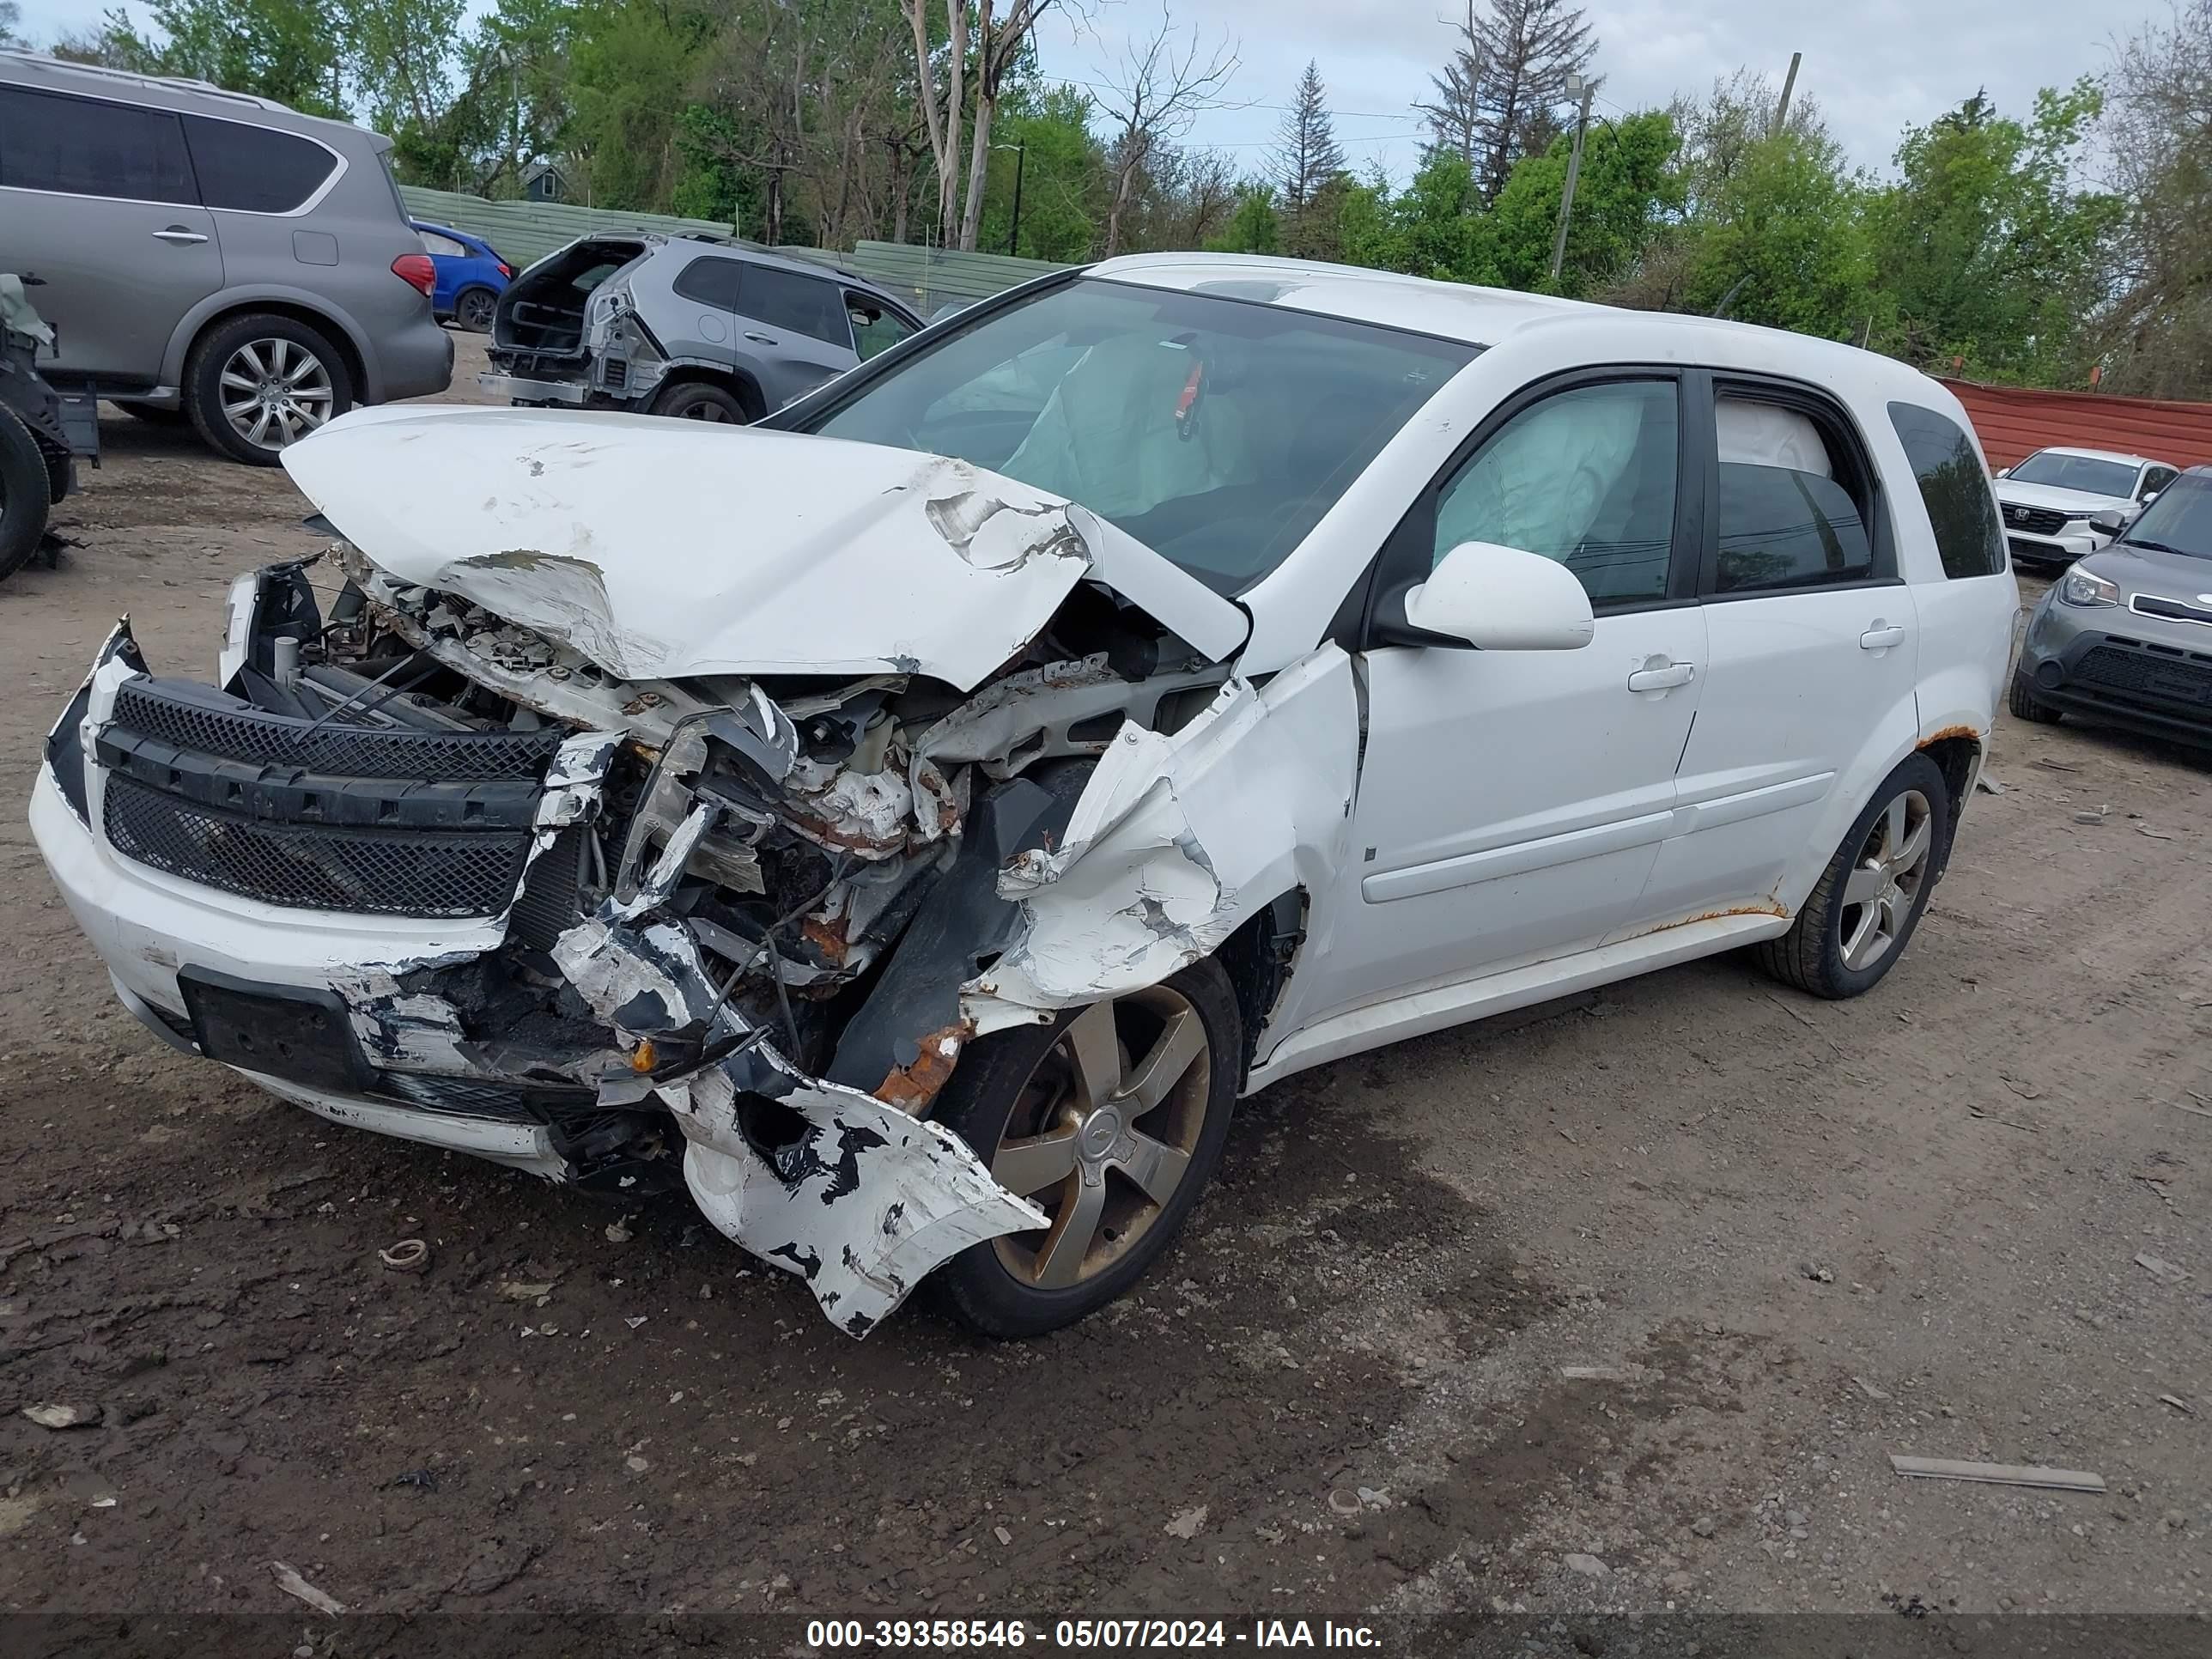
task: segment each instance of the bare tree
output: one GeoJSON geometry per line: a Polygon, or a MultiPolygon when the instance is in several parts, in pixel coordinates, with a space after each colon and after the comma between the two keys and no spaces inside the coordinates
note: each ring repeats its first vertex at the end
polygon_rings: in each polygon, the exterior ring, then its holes
{"type": "Polygon", "coordinates": [[[989,157],[989,140],[1006,76],[1018,62],[1037,20],[1059,0],[1012,0],[1004,21],[994,22],[994,0],[978,0],[977,71],[967,198],[958,245],[964,251],[974,251],[977,242],[985,195],[989,157]]]}
{"type": "Polygon", "coordinates": [[[1120,71],[1097,94],[1097,107],[1114,126],[1110,145],[1111,190],[1103,254],[1109,258],[1121,250],[1125,221],[1138,184],[1156,164],[1159,151],[1186,134],[1199,112],[1221,105],[1220,94],[1239,65],[1236,49],[1225,35],[1202,61],[1203,44],[1196,28],[1180,44],[1170,15],[1164,5],[1158,29],[1143,42],[1128,45],[1120,71]]]}
{"type": "Polygon", "coordinates": [[[964,105],[963,90],[969,35],[969,9],[966,0],[944,0],[949,44],[943,100],[939,100],[928,31],[927,0],[900,0],[901,9],[911,27],[918,75],[917,95],[937,176],[939,196],[937,233],[940,243],[950,238],[957,222],[959,178],[957,165],[964,105]]]}
{"type": "Polygon", "coordinates": [[[1280,122],[1273,161],[1274,179],[1282,194],[1284,211],[1293,218],[1304,212],[1321,187],[1345,167],[1344,154],[1334,137],[1332,118],[1326,106],[1326,90],[1316,63],[1310,59],[1294,91],[1293,102],[1280,122]]]}
{"type": "Polygon", "coordinates": [[[1431,150],[1455,155],[1472,167],[1476,160],[1482,127],[1480,97],[1486,74],[1486,41],[1478,28],[1474,0],[1468,0],[1465,20],[1458,27],[1459,41],[1443,67],[1431,76],[1432,100],[1416,103],[1415,109],[1429,119],[1431,150]]]}
{"type": "Polygon", "coordinates": [[[1472,129],[1469,151],[1483,202],[1492,203],[1528,144],[1558,131],[1556,110],[1566,100],[1568,77],[1586,72],[1598,49],[1582,9],[1562,0],[1486,0],[1487,12],[1478,15],[1471,2],[1465,20],[1455,27],[1461,42],[1437,86],[1448,87],[1455,76],[1469,88],[1451,118],[1472,129]]]}

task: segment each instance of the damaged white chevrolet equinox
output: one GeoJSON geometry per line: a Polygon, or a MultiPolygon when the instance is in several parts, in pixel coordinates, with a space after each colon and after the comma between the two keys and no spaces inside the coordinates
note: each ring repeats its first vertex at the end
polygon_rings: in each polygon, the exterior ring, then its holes
{"type": "Polygon", "coordinates": [[[1236,1097],[1305,1067],[1416,1034],[1739,945],[1814,995],[1856,995],[1893,968],[1941,876],[1990,734],[2017,602],[1982,455],[1953,397],[1903,365],[1793,335],[1289,262],[1163,255],[1054,275],[927,331],[750,430],[595,413],[404,407],[356,411],[284,453],[334,546],[237,583],[214,684],[155,674],[121,625],[52,733],[30,814],[45,860],[128,1006],[158,1034],[322,1116],[622,1195],[681,1185],[730,1239],[805,1279],[833,1322],[862,1334],[933,1273],[955,1310],[987,1333],[1037,1334],[1099,1308],[1165,1249],[1218,1161],[1236,1097]]]}

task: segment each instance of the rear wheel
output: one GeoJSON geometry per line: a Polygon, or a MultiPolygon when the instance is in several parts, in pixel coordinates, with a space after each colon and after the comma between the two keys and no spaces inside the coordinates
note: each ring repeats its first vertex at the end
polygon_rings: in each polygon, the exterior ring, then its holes
{"type": "Polygon", "coordinates": [[[2063,717],[2062,711],[2038,697],[2029,677],[2016,670],[2009,684],[2007,702],[2009,711],[2014,717],[2031,723],[2053,725],[2059,723],[2063,717]]]}
{"type": "Polygon", "coordinates": [[[453,317],[457,325],[465,331],[483,333],[490,331],[496,307],[496,296],[488,289],[477,287],[463,290],[456,298],[453,309],[453,317]]]}
{"type": "Polygon", "coordinates": [[[47,524],[51,484],[46,457],[28,428],[8,409],[0,406],[0,578],[11,574],[27,561],[39,546],[47,524]]]}
{"type": "Polygon", "coordinates": [[[1242,1036],[1236,996],[1223,969],[1209,958],[1161,982],[1060,1017],[1051,1025],[1006,1032],[974,1045],[939,1098],[938,1118],[969,1141],[1000,1182],[1047,1212],[1048,1226],[972,1245],[939,1270],[935,1280],[955,1313],[975,1329],[996,1337],[1034,1336],[1074,1322],[1120,1296],[1164,1251],[1211,1176],[1226,1139],[1238,1080],[1242,1036]]]}
{"type": "Polygon", "coordinates": [[[345,363],[333,343],[322,332],[286,316],[250,313],[219,325],[197,343],[187,362],[184,403],[200,436],[220,452],[251,465],[276,465],[283,448],[350,408],[355,392],[345,363]]]}
{"type": "Polygon", "coordinates": [[[1763,967],[1782,981],[1809,994],[1832,1000],[1856,996],[1880,982],[1902,953],[1929,900],[1950,832],[1950,799],[1944,774],[1926,755],[1911,755],[1887,778],[1850,830],[1787,934],[1756,946],[1763,967]]]}
{"type": "Polygon", "coordinates": [[[757,416],[734,392],[718,385],[700,381],[684,381],[662,390],[651,401],[647,412],[657,416],[718,423],[748,423],[757,416]]]}

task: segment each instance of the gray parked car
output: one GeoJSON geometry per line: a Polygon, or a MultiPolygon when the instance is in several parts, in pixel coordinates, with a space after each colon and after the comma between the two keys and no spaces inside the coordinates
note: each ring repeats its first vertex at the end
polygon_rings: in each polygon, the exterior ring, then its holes
{"type": "Polygon", "coordinates": [[[479,377],[483,388],[522,405],[562,404],[619,409],[706,421],[745,422],[758,419],[919,330],[923,324],[903,302],[851,273],[723,241],[640,231],[586,237],[553,252],[517,276],[502,296],[494,319],[489,356],[495,368],[479,377]]]}
{"type": "Polygon", "coordinates": [[[390,141],[372,132],[197,82],[131,75],[21,52],[0,52],[0,251],[8,267],[43,280],[38,305],[60,338],[50,376],[91,384],[100,394],[151,420],[188,418],[210,445],[239,460],[271,465],[285,446],[354,405],[438,392],[450,382],[453,345],[431,314],[432,263],[408,221],[386,161],[390,141]]]}
{"type": "Polygon", "coordinates": [[[2079,560],[2048,589],[2031,615],[2008,699],[2012,714],[2030,722],[2055,723],[2067,712],[2079,712],[2198,743],[2212,744],[2212,465],[2179,473],[2131,523],[2123,526],[2116,511],[2097,527],[2118,539],[2079,560]]]}

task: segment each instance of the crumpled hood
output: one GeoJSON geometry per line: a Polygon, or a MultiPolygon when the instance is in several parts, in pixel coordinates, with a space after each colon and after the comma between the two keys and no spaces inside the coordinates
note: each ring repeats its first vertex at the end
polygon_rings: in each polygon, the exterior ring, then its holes
{"type": "Polygon", "coordinates": [[[2129,512],[2132,504],[2125,498],[2008,479],[1995,480],[1994,491],[2002,507],[2021,505],[2063,511],[2076,518],[2110,509],[2129,512]]]}
{"type": "Polygon", "coordinates": [[[391,405],[352,412],[283,452],[285,470],[340,534],[392,578],[463,597],[512,623],[572,647],[612,675],[632,680],[727,674],[920,672],[971,690],[1032,639],[1079,580],[1100,581],[1216,662],[1234,653],[1249,629],[1244,611],[1085,507],[956,459],[875,445],[610,412],[391,405]]]}

